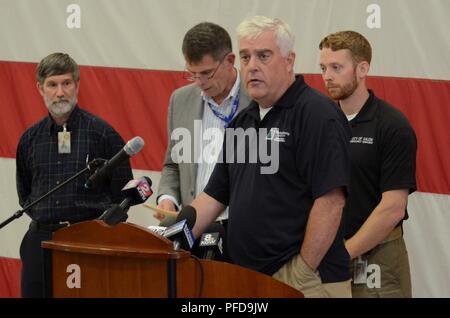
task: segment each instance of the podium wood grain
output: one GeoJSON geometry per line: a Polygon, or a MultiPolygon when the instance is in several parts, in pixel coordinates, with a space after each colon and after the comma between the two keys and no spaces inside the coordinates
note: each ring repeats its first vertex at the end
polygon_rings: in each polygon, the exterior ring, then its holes
{"type": "Polygon", "coordinates": [[[168,296],[168,264],[170,260],[176,263],[176,291],[177,297],[189,298],[202,297],[240,298],[241,297],[263,298],[276,297],[303,297],[300,292],[264,274],[232,264],[209,260],[196,260],[186,251],[173,251],[173,245],[171,241],[140,226],[128,223],[122,223],[112,228],[101,221],[96,220],[75,224],[55,232],[52,240],[44,242],[41,245],[51,253],[52,272],[51,277],[53,297],[154,297],[163,298],[168,296]],[[67,270],[77,264],[80,269],[79,275],[80,288],[71,288],[76,278],[73,273],[67,270]]]}

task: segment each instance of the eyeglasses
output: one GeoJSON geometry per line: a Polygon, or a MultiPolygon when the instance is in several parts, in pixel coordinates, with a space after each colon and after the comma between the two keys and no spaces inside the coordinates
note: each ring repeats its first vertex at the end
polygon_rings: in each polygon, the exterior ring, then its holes
{"type": "Polygon", "coordinates": [[[195,73],[185,70],[183,74],[183,78],[189,81],[194,81],[198,79],[198,80],[203,81],[207,81],[214,77],[217,71],[224,61],[229,52],[224,55],[224,56],[220,61],[220,62],[216,68],[212,70],[208,70],[200,72],[199,71],[199,75],[195,75],[195,73]]]}

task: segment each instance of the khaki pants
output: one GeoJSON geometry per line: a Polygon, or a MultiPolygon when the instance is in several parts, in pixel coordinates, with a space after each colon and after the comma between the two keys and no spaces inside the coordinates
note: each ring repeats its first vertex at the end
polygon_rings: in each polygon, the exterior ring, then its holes
{"type": "MultiPolygon", "coordinates": [[[[355,298],[412,298],[410,271],[408,255],[403,237],[401,236],[390,241],[381,243],[368,254],[367,265],[374,264],[379,266],[380,280],[379,288],[365,284],[352,284],[352,296],[355,298]]],[[[354,265],[356,260],[352,261],[354,265]]],[[[352,271],[354,270],[354,266],[352,266],[352,271]]],[[[368,275],[371,275],[370,270],[368,275]]]]}
{"type": "Polygon", "coordinates": [[[351,289],[350,280],[341,282],[323,284],[318,271],[314,271],[307,265],[299,254],[298,254],[289,261],[272,276],[274,278],[302,292],[306,298],[351,298],[351,289]]]}

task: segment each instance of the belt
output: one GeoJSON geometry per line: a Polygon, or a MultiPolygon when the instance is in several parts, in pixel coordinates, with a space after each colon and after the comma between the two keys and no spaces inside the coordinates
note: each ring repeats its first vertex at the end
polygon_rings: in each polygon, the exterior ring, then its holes
{"type": "Polygon", "coordinates": [[[71,224],[68,221],[51,224],[47,224],[38,222],[34,220],[32,220],[30,224],[30,229],[37,231],[54,232],[62,228],[69,226],[71,224]]]}
{"type": "Polygon", "coordinates": [[[402,226],[398,226],[395,228],[390,233],[380,244],[382,244],[393,241],[402,237],[403,235],[403,233],[402,226]]]}

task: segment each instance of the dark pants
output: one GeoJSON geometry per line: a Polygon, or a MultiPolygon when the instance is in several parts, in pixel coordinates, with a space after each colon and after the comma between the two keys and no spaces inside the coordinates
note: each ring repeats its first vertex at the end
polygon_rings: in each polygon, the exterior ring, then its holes
{"type": "Polygon", "coordinates": [[[43,250],[41,247],[41,241],[51,240],[53,232],[40,230],[34,227],[30,226],[23,239],[20,248],[20,256],[22,261],[21,282],[21,295],[25,298],[40,298],[44,297],[44,281],[43,250]]]}
{"type": "MultiPolygon", "coordinates": [[[[54,232],[68,225],[67,223],[57,224],[39,224],[33,220],[22,241],[20,248],[20,256],[22,261],[21,282],[21,295],[25,298],[41,298],[45,297],[44,272],[44,268],[50,271],[51,261],[48,257],[45,261],[49,263],[44,267],[44,251],[41,246],[41,242],[51,240],[54,232]]],[[[46,274],[51,276],[51,271],[46,274]]]]}

